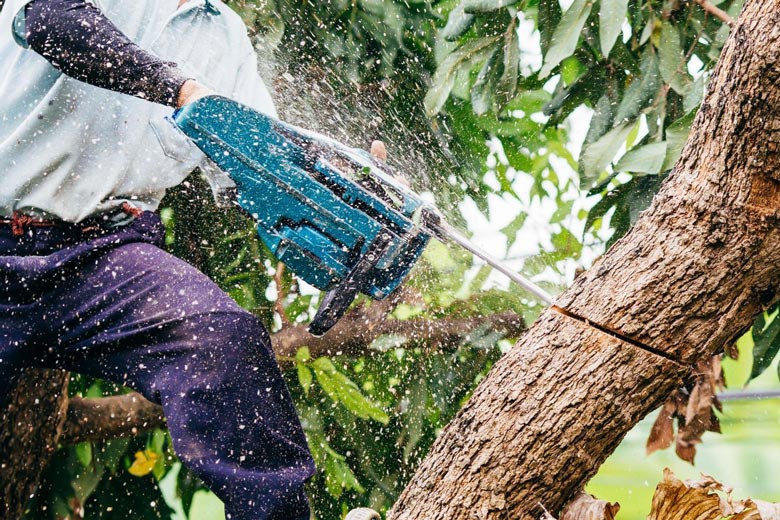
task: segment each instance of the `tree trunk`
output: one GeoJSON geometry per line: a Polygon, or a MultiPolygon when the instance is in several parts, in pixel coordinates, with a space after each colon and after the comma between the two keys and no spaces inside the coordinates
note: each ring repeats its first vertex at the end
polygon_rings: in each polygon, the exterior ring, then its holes
{"type": "Polygon", "coordinates": [[[35,492],[40,476],[57,447],[65,419],[67,404],[67,387],[70,376],[67,372],[56,370],[31,369],[26,371],[9,398],[2,416],[2,427],[0,431],[0,482],[2,486],[2,496],[0,500],[0,519],[21,519],[25,501],[35,492]]]}
{"type": "Polygon", "coordinates": [[[633,229],[546,311],[519,342],[496,365],[458,416],[448,425],[387,517],[393,520],[521,519],[539,517],[544,508],[555,514],[588,481],[633,425],[659,405],[690,371],[693,363],[722,349],[750,327],[752,317],[775,298],[780,270],[780,87],[780,0],[746,0],[744,10],[724,49],[683,154],[674,171],[633,229]]]}

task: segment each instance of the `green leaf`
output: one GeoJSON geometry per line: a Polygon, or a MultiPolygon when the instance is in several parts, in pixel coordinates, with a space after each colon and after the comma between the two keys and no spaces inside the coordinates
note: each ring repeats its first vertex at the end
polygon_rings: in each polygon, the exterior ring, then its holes
{"type": "Polygon", "coordinates": [[[751,330],[754,342],[753,353],[753,364],[748,381],[756,378],[769,367],[780,349],[780,320],[776,316],[765,329],[760,330],[755,327],[751,330]]]}
{"type": "Polygon", "coordinates": [[[127,438],[118,438],[104,441],[101,448],[95,456],[99,463],[105,466],[111,473],[115,473],[127,450],[130,440],[127,438]]]}
{"type": "Polygon", "coordinates": [[[492,109],[492,100],[495,89],[495,85],[498,80],[499,64],[500,54],[497,48],[488,58],[479,73],[471,91],[471,100],[472,108],[475,114],[480,115],[487,113],[492,109]]]}
{"type": "Polygon", "coordinates": [[[344,374],[338,371],[329,358],[319,357],[311,364],[320,385],[332,400],[342,403],[350,412],[362,419],[372,419],[383,424],[389,423],[389,417],[381,407],[364,396],[356,384],[344,374]]]}
{"type": "Polygon", "coordinates": [[[552,36],[549,48],[544,58],[544,63],[539,73],[539,78],[546,78],[558,64],[566,58],[573,54],[579,40],[580,34],[589,15],[591,10],[592,4],[589,0],[576,0],[562,16],[552,36]]]}
{"type": "Polygon", "coordinates": [[[649,207],[654,196],[657,192],[663,179],[661,176],[650,175],[648,176],[634,176],[628,184],[632,187],[631,191],[627,200],[627,204],[629,212],[630,225],[635,224],[642,212],[649,207]]]}
{"type": "Polygon", "coordinates": [[[679,158],[690,133],[692,124],[698,111],[697,107],[667,127],[666,132],[667,152],[662,167],[662,172],[673,168],[679,158]]]}
{"type": "Polygon", "coordinates": [[[488,56],[497,42],[501,39],[501,36],[494,36],[469,41],[447,56],[437,68],[432,80],[432,85],[425,96],[424,103],[427,115],[431,118],[441,110],[454,86],[457,75],[464,67],[469,67],[475,62],[488,56]]]}
{"type": "Polygon", "coordinates": [[[601,0],[599,15],[599,32],[601,49],[604,56],[608,57],[615,42],[621,33],[623,23],[626,16],[626,11],[629,0],[601,0]]]}
{"type": "Polygon", "coordinates": [[[423,253],[425,259],[435,270],[445,272],[451,272],[456,271],[460,267],[458,261],[453,256],[448,248],[439,241],[431,241],[425,249],[423,253]]]}
{"type": "MultiPolygon", "coordinates": [[[[530,140],[542,130],[542,123],[537,123],[528,118],[520,118],[510,117],[498,119],[493,117],[483,117],[476,121],[478,126],[487,132],[494,135],[508,137],[520,136],[530,140]]],[[[478,204],[484,201],[479,201],[475,200],[478,204]]]]}
{"type": "Polygon", "coordinates": [[[537,113],[542,111],[544,106],[550,101],[551,95],[546,91],[542,89],[536,90],[526,90],[521,92],[516,96],[510,102],[505,108],[510,111],[515,110],[522,110],[527,115],[537,113]]]}
{"type": "MultiPolygon", "coordinates": [[[[402,320],[406,320],[423,313],[425,308],[402,303],[397,305],[395,309],[392,314],[396,319],[402,320]]],[[[377,348],[374,342],[368,348],[377,348]]]]}
{"type": "Polygon", "coordinates": [[[552,99],[544,108],[545,115],[549,115],[553,118],[547,123],[551,125],[556,124],[564,119],[579,106],[591,99],[595,97],[595,103],[600,98],[604,90],[605,72],[603,67],[592,67],[583,74],[567,87],[561,82],[557,85],[552,99]]]}
{"type": "Polygon", "coordinates": [[[503,109],[514,96],[517,90],[520,57],[519,54],[519,44],[517,32],[515,28],[515,24],[513,20],[506,32],[503,51],[502,72],[497,82],[495,90],[495,94],[499,111],[503,109]]]}
{"type": "Polygon", "coordinates": [[[640,72],[639,57],[641,56],[635,56],[625,43],[619,37],[611,50],[610,57],[610,61],[623,70],[631,74],[637,74],[640,72]]]}
{"type": "Polygon", "coordinates": [[[425,421],[425,417],[428,398],[428,390],[427,383],[424,377],[420,377],[412,381],[406,395],[409,404],[404,415],[405,431],[406,440],[403,451],[403,458],[404,462],[408,463],[415,449],[423,438],[425,421]]]}
{"type": "Polygon", "coordinates": [[[151,438],[147,444],[147,447],[152,450],[159,455],[162,456],[164,455],[164,446],[167,439],[167,435],[165,430],[159,429],[155,429],[152,434],[151,438]]]}
{"type": "Polygon", "coordinates": [[[709,75],[702,74],[694,81],[684,98],[683,105],[683,109],[687,113],[699,107],[703,99],[709,75]]]}
{"type": "Polygon", "coordinates": [[[540,44],[543,54],[546,54],[549,49],[552,37],[561,17],[562,11],[558,0],[540,0],[538,10],[537,22],[540,33],[540,44]]]}
{"type": "Polygon", "coordinates": [[[571,55],[562,61],[559,68],[559,73],[565,85],[568,85],[574,82],[577,78],[581,77],[586,69],[583,65],[577,58],[575,55],[571,55]]]}
{"type": "Polygon", "coordinates": [[[567,201],[559,201],[558,206],[556,210],[550,219],[550,223],[562,223],[571,217],[574,200],[569,200],[567,201]]]}
{"type": "Polygon", "coordinates": [[[755,318],[752,326],[753,330],[756,330],[760,332],[764,330],[766,326],[767,314],[772,312],[772,309],[770,309],[761,313],[755,318]]]}
{"type": "Polygon", "coordinates": [[[328,445],[325,446],[327,457],[325,461],[326,487],[329,493],[336,498],[340,497],[344,490],[353,490],[363,494],[365,491],[350,468],[345,461],[345,457],[337,453],[328,445]]]}
{"type": "Polygon", "coordinates": [[[590,144],[582,151],[579,162],[580,172],[585,182],[591,184],[598,180],[598,177],[611,162],[621,145],[625,142],[627,137],[631,130],[632,125],[628,123],[622,123],[611,130],[595,142],[590,144]]]}
{"type": "Polygon", "coordinates": [[[472,26],[475,19],[474,15],[465,13],[464,8],[464,3],[460,3],[450,12],[445,26],[441,30],[439,34],[447,41],[452,41],[456,40],[468,30],[472,26]]]}
{"type": "Polygon", "coordinates": [[[639,114],[641,110],[651,104],[657,95],[662,84],[658,67],[658,60],[655,54],[649,49],[642,58],[640,65],[640,76],[634,78],[632,82],[626,90],[617,111],[615,118],[615,122],[630,121],[635,119],[639,114]]]}
{"type": "Polygon", "coordinates": [[[93,455],[92,444],[91,442],[82,442],[75,445],[75,452],[77,457],[79,461],[83,467],[87,467],[91,464],[93,455]]]}
{"type": "Polygon", "coordinates": [[[311,360],[311,356],[309,348],[306,346],[304,346],[299,348],[296,352],[295,359],[298,361],[305,363],[311,360]]]}
{"type": "Polygon", "coordinates": [[[583,233],[583,237],[588,230],[590,230],[598,219],[604,217],[609,210],[616,204],[617,198],[608,194],[606,194],[592,207],[588,213],[584,226],[583,233]]]}
{"type": "MultiPolygon", "coordinates": [[[[591,210],[586,221],[585,230],[589,229],[597,219],[603,216],[614,206],[615,211],[610,220],[610,225],[615,231],[607,244],[607,248],[623,235],[636,220],[639,214],[648,207],[661,182],[663,177],[655,175],[648,175],[644,176],[636,175],[626,183],[617,186],[606,194],[591,210]]],[[[590,196],[601,192],[614,180],[615,172],[605,180],[591,190],[588,194],[590,196]]]]}
{"type": "MultiPolygon", "coordinates": [[[[474,292],[479,292],[489,276],[493,271],[492,267],[487,265],[483,265],[469,284],[463,286],[463,292],[458,294],[458,297],[466,298],[470,294],[474,292]]],[[[471,338],[472,333],[468,334],[471,338]]]]}
{"type": "Polygon", "coordinates": [[[303,390],[305,395],[308,395],[310,388],[312,383],[313,377],[311,370],[304,364],[300,362],[296,363],[297,370],[297,374],[299,382],[303,390]]]}
{"type": "Polygon", "coordinates": [[[639,40],[639,45],[643,45],[651,38],[654,28],[655,24],[655,20],[652,18],[650,18],[644,27],[640,35],[639,40]]]}
{"type": "Polygon", "coordinates": [[[690,79],[687,74],[685,54],[682,48],[678,28],[667,21],[663,21],[661,25],[660,43],[658,48],[659,64],[659,69],[664,81],[670,85],[677,93],[684,96],[690,87],[690,79]]]}
{"type": "Polygon", "coordinates": [[[528,216],[528,214],[524,212],[521,212],[508,225],[500,229],[501,233],[507,237],[507,248],[511,247],[514,243],[517,238],[517,234],[524,224],[528,216]]]}
{"type": "Polygon", "coordinates": [[[466,13],[481,13],[493,11],[504,8],[508,6],[516,4],[519,0],[464,0],[462,5],[466,13]]]}
{"type": "Polygon", "coordinates": [[[569,230],[562,226],[560,231],[551,237],[551,242],[558,252],[563,252],[567,258],[578,259],[582,250],[582,244],[569,230]]]}
{"type": "Polygon", "coordinates": [[[777,367],[777,371],[778,379],[780,379],[780,362],[777,367]]]}
{"type": "Polygon", "coordinates": [[[611,99],[605,94],[600,98],[595,107],[591,118],[590,125],[584,143],[588,144],[597,140],[611,129],[614,115],[614,106],[611,99]]]}
{"type": "Polygon", "coordinates": [[[203,485],[199,479],[192,474],[192,473],[182,466],[178,473],[176,481],[176,488],[177,494],[181,500],[183,509],[185,512],[189,512],[196,492],[201,489],[203,485]]]}
{"type": "Polygon", "coordinates": [[[667,152],[667,143],[663,141],[639,146],[635,147],[630,150],[619,160],[614,169],[617,171],[636,173],[657,174],[661,172],[667,152]]]}

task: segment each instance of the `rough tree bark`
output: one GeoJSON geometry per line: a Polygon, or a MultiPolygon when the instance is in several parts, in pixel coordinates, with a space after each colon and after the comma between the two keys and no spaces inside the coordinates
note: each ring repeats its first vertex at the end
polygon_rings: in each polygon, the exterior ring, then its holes
{"type": "Polygon", "coordinates": [[[547,310],[479,386],[469,402],[442,434],[387,518],[394,520],[522,519],[539,517],[543,507],[555,514],[583,486],[636,422],[653,410],[688,373],[695,361],[713,355],[750,326],[752,317],[775,298],[780,280],[780,84],[780,0],[746,0],[742,13],[724,49],[681,159],[653,202],[631,231],[547,310]]]}
{"type": "Polygon", "coordinates": [[[9,397],[9,403],[0,417],[2,426],[0,430],[0,487],[2,491],[0,498],[0,519],[15,519],[21,517],[25,501],[34,492],[41,474],[58,445],[57,441],[62,431],[66,416],[65,412],[68,405],[66,391],[69,378],[68,373],[61,371],[33,369],[27,371],[9,397]]]}

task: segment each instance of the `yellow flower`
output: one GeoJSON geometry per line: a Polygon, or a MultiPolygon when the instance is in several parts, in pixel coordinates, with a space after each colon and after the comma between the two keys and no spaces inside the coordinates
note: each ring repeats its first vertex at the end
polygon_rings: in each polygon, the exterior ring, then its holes
{"type": "Polygon", "coordinates": [[[128,470],[130,474],[139,477],[149,474],[153,469],[160,456],[152,450],[147,449],[145,450],[136,452],[134,461],[128,470]]]}

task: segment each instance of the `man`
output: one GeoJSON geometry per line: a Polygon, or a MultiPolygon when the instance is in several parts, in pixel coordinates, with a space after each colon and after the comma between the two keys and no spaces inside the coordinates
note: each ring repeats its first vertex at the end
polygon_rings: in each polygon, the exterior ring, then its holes
{"type": "Polygon", "coordinates": [[[275,115],[274,105],[256,71],[256,57],[240,18],[218,0],[6,0],[0,15],[0,255],[0,401],[22,369],[32,366],[58,367],[127,384],[163,406],[175,449],[182,461],[225,501],[228,519],[308,520],[311,513],[302,486],[315,470],[304,435],[275,360],[266,329],[196,269],[160,250],[164,231],[154,211],[166,189],[179,183],[204,159],[197,149],[163,118],[173,109],[214,91],[275,115]]]}

